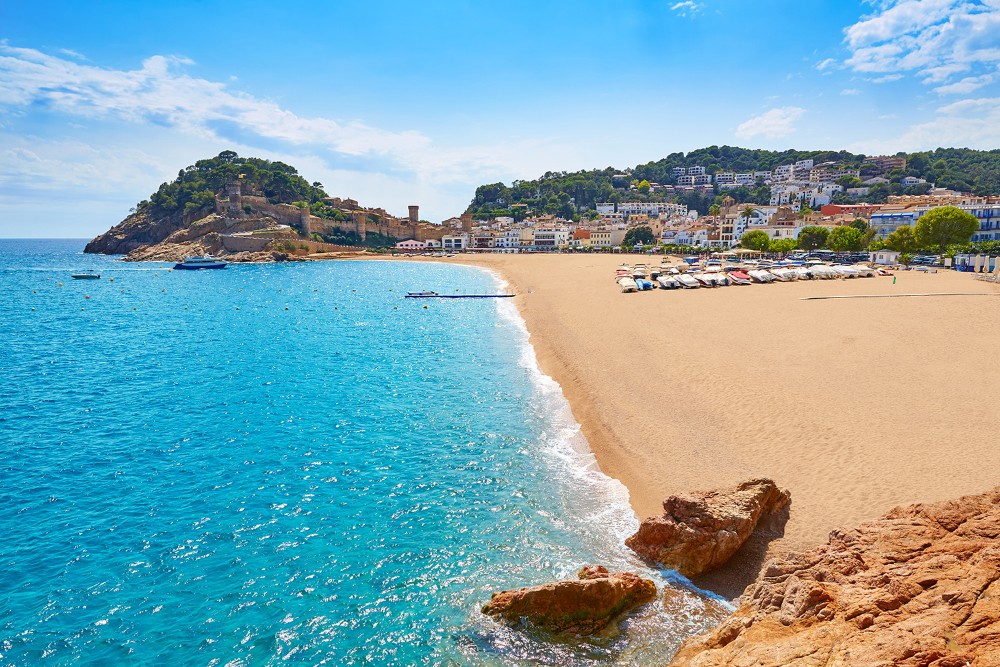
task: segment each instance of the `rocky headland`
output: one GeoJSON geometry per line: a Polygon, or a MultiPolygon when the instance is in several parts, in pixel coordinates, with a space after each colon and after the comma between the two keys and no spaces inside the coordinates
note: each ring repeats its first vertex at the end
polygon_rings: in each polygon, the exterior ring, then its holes
{"type": "MultiPolygon", "coordinates": [[[[451,228],[419,220],[419,206],[409,206],[407,217],[397,217],[380,208],[361,207],[356,200],[328,196],[319,182],[308,183],[291,165],[257,158],[242,158],[232,151],[224,151],[214,158],[202,160],[180,171],[175,181],[164,183],[146,200],[139,202],[128,217],[87,244],[85,253],[125,255],[125,261],[179,261],[186,256],[212,254],[237,262],[286,261],[302,257],[315,258],[366,252],[366,248],[385,248],[405,239],[440,239],[451,228]]],[[[471,216],[462,223],[471,230],[471,216]]]]}
{"type": "Polygon", "coordinates": [[[230,262],[242,262],[288,261],[298,259],[288,251],[298,238],[298,234],[272,217],[263,215],[240,217],[231,217],[214,213],[189,221],[182,216],[172,215],[157,217],[145,211],[133,214],[111,229],[88,243],[84,252],[106,254],[124,254],[124,261],[182,261],[186,256],[207,255],[223,256],[230,262]]]}

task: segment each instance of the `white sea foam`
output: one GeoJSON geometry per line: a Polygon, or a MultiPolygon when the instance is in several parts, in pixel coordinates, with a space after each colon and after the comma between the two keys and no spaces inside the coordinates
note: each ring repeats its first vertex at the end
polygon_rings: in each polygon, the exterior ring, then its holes
{"type": "MultiPolygon", "coordinates": [[[[497,300],[498,316],[515,330],[520,347],[519,365],[527,371],[539,400],[539,411],[546,415],[546,424],[540,443],[556,478],[572,493],[572,497],[566,498],[569,510],[583,520],[588,533],[588,544],[596,539],[595,550],[613,558],[616,562],[607,564],[636,566],[639,562],[625,554],[623,540],[638,529],[639,521],[631,507],[627,488],[619,481],[602,472],[559,384],[540,369],[527,326],[513,302],[506,300],[497,300]]],[[[500,291],[507,289],[507,283],[495,272],[489,271],[500,291]]]]}
{"type": "MultiPolygon", "coordinates": [[[[667,583],[687,589],[729,608],[734,609],[724,598],[699,588],[675,571],[651,568],[624,545],[625,538],[636,532],[640,522],[630,505],[628,489],[618,480],[602,472],[559,384],[541,370],[530,337],[530,333],[515,304],[511,300],[497,299],[497,311],[500,318],[514,329],[521,345],[519,365],[528,372],[544,412],[548,414],[546,430],[542,434],[543,452],[551,463],[554,478],[571,480],[565,486],[572,496],[566,498],[568,510],[580,520],[581,537],[594,553],[601,555],[601,563],[613,569],[630,569],[656,579],[659,584],[667,583]]],[[[499,291],[508,290],[508,283],[495,270],[483,269],[493,277],[499,291]]]]}

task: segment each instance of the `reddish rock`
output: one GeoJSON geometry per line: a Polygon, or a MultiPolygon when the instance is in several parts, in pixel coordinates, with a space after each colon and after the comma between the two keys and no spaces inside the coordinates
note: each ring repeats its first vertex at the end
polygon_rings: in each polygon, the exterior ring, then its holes
{"type": "Polygon", "coordinates": [[[499,618],[510,624],[519,624],[525,619],[536,627],[559,633],[587,635],[600,631],[619,615],[636,606],[653,600],[656,595],[655,583],[630,572],[609,574],[606,568],[599,566],[587,566],[580,570],[577,580],[562,581],[508,591],[494,593],[489,603],[482,608],[482,613],[499,618]]]}
{"type": "Polygon", "coordinates": [[[670,665],[697,667],[745,666],[774,667],[817,665],[847,665],[922,667],[983,667],[1000,665],[1000,487],[992,492],[942,503],[913,505],[894,509],[878,520],[865,523],[853,531],[833,531],[826,546],[768,562],[756,582],[745,591],[737,611],[712,633],[686,641],[670,665]]]}
{"type": "Polygon", "coordinates": [[[772,480],[756,479],[742,483],[731,489],[693,493],[668,497],[663,503],[664,515],[644,519],[637,533],[626,539],[626,544],[639,555],[691,578],[721,566],[742,546],[763,516],[776,512],[786,507],[790,499],[789,493],[778,488],[772,480]]]}

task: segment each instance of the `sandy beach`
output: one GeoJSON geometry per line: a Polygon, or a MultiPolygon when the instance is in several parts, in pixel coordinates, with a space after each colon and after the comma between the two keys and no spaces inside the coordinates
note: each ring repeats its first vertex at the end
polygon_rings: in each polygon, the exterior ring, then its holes
{"type": "Polygon", "coordinates": [[[831,530],[876,517],[900,503],[941,500],[986,490],[1000,483],[1000,412],[994,403],[1000,389],[1000,357],[994,352],[1000,325],[1000,286],[974,280],[972,274],[899,272],[895,285],[889,277],[621,294],[613,279],[613,269],[623,261],[658,265],[659,257],[580,255],[465,255],[452,261],[497,269],[511,284],[543,370],[560,383],[603,470],[626,485],[639,518],[659,512],[662,499],[671,493],[722,486],[757,476],[771,477],[792,493],[793,503],[783,536],[750,549],[727,570],[701,583],[729,596],[738,595],[767,555],[823,543],[831,530]],[[971,293],[975,296],[805,300],[807,296],[924,293],[971,293]]]}

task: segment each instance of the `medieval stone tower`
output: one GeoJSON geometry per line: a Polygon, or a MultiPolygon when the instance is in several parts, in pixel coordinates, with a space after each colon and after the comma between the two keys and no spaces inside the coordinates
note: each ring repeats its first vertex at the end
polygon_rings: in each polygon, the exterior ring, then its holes
{"type": "Polygon", "coordinates": [[[409,205],[408,208],[409,215],[408,216],[411,223],[416,224],[419,222],[419,212],[418,214],[419,207],[416,205],[409,205]]]}
{"type": "Polygon", "coordinates": [[[355,231],[363,242],[366,238],[367,226],[367,215],[364,211],[356,210],[351,212],[355,225],[355,231]]]}
{"type": "Polygon", "coordinates": [[[243,215],[241,192],[241,182],[238,180],[233,180],[226,183],[225,187],[228,198],[227,213],[227,217],[239,217],[243,215]]]}

